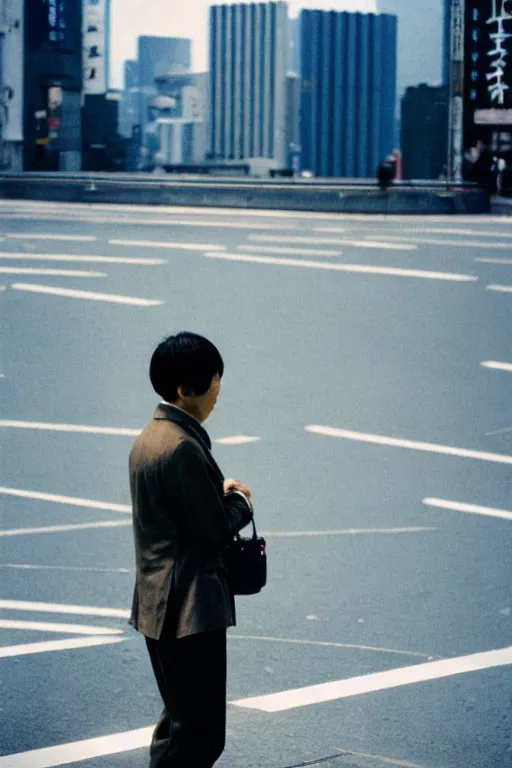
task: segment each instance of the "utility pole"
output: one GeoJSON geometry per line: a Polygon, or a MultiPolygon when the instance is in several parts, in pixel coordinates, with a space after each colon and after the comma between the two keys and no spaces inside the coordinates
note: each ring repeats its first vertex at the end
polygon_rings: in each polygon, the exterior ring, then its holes
{"type": "Polygon", "coordinates": [[[464,24],[465,0],[451,0],[451,19],[450,72],[449,124],[448,159],[448,182],[458,184],[463,181],[462,167],[463,163],[464,77],[464,24]]]}

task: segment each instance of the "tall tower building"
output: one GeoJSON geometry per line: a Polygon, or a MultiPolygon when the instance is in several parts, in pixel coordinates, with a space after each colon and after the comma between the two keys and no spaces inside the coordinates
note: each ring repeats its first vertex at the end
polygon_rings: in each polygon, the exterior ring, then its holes
{"type": "Polygon", "coordinates": [[[377,12],[395,14],[398,18],[398,84],[399,94],[403,93],[406,87],[424,82],[431,84],[439,84],[442,78],[443,40],[443,0],[384,0],[377,0],[377,12]]]}
{"type": "Polygon", "coordinates": [[[301,109],[301,166],[319,176],[352,177],[375,177],[378,165],[394,148],[396,88],[397,23],[396,16],[328,11],[304,10],[301,14],[301,70],[302,86],[301,109]]]}
{"type": "Polygon", "coordinates": [[[211,77],[210,120],[210,158],[217,160],[261,159],[262,167],[285,167],[287,160],[286,96],[286,78],[289,60],[288,13],[287,2],[278,2],[217,5],[210,8],[210,73],[211,77]]]}

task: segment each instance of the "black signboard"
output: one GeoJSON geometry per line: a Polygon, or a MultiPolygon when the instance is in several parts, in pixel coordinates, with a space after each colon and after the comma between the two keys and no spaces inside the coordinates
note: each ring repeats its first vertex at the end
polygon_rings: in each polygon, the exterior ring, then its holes
{"type": "Polygon", "coordinates": [[[80,0],[25,0],[26,11],[25,16],[25,33],[26,51],[35,52],[43,49],[67,52],[77,52],[81,47],[82,7],[80,0]]]}
{"type": "Polygon", "coordinates": [[[484,129],[505,130],[512,130],[512,0],[466,0],[465,18],[464,73],[464,101],[466,146],[472,146],[484,129]]]}

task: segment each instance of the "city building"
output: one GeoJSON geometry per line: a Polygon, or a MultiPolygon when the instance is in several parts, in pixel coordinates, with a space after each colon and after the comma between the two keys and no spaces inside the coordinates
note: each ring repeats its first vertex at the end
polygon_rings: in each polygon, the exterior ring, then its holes
{"type": "Polygon", "coordinates": [[[110,43],[111,0],[83,0],[83,61],[84,67],[83,90],[85,95],[94,95],[105,94],[109,87],[110,43]]]}
{"type": "Polygon", "coordinates": [[[208,73],[171,73],[156,77],[157,95],[153,100],[151,106],[155,113],[159,142],[158,160],[160,166],[190,166],[203,163],[207,152],[208,129],[207,112],[209,78],[208,73]]]}
{"type": "Polygon", "coordinates": [[[440,84],[442,75],[443,25],[443,0],[381,0],[377,0],[377,12],[392,14],[398,16],[398,95],[402,95],[406,87],[420,83],[440,84]]]}
{"type": "Polygon", "coordinates": [[[186,72],[191,69],[192,59],[192,44],[190,39],[152,36],[139,36],[138,41],[138,86],[142,88],[154,88],[155,82],[155,77],[168,72],[186,72]]]}
{"type": "Polygon", "coordinates": [[[25,0],[24,47],[24,170],[80,170],[82,146],[81,125],[81,98],[83,74],[82,37],[82,4],[73,0],[25,0]]]}
{"type": "Polygon", "coordinates": [[[451,10],[452,0],[443,0],[443,41],[442,80],[443,84],[448,85],[450,81],[451,53],[451,10]]]}
{"type": "Polygon", "coordinates": [[[23,167],[23,138],[24,73],[23,64],[24,40],[24,12],[23,8],[24,0],[0,0],[0,170],[22,171],[23,167]]]}
{"type": "Polygon", "coordinates": [[[138,87],[138,62],[135,60],[126,60],[124,63],[124,90],[129,91],[130,89],[138,87]]]}
{"type": "Polygon", "coordinates": [[[215,5],[210,8],[210,159],[218,162],[249,161],[254,173],[265,174],[272,168],[284,168],[287,162],[286,93],[286,78],[289,64],[288,3],[279,1],[266,3],[246,3],[231,5],[215,5]]]}
{"type": "Polygon", "coordinates": [[[379,163],[395,149],[395,124],[397,35],[396,16],[328,11],[304,10],[301,14],[301,167],[319,176],[344,177],[375,177],[379,163]]]}
{"type": "Polygon", "coordinates": [[[448,110],[449,96],[447,86],[430,86],[425,83],[418,86],[407,88],[401,103],[401,140],[403,171],[403,179],[439,179],[446,176],[448,145],[448,110]]]}

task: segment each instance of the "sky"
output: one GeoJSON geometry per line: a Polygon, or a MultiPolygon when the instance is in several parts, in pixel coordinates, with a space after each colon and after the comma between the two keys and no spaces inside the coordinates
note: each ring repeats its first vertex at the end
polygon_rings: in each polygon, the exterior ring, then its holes
{"type": "MultiPolygon", "coordinates": [[[[112,0],[111,62],[110,87],[123,88],[123,63],[125,59],[136,58],[136,40],[139,35],[155,35],[175,37],[190,37],[193,41],[193,67],[195,71],[206,71],[208,51],[208,8],[212,4],[211,0],[112,0]]],[[[290,16],[297,16],[301,8],[371,12],[376,11],[376,0],[301,0],[289,0],[290,16]]]]}

